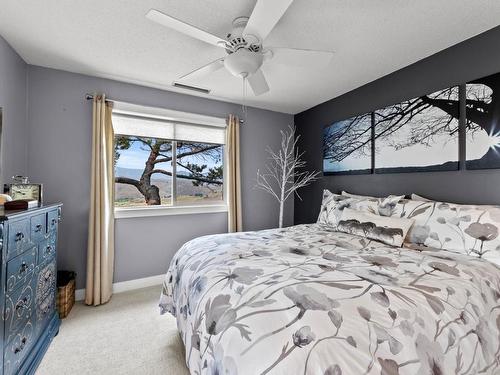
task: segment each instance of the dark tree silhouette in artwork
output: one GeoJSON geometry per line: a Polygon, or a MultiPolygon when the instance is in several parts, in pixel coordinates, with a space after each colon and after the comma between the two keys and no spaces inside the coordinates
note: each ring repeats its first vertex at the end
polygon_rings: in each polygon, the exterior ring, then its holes
{"type": "Polygon", "coordinates": [[[375,139],[387,137],[399,130],[403,126],[411,122],[412,126],[409,139],[398,139],[398,142],[392,145],[396,150],[416,144],[423,144],[428,146],[432,144],[435,136],[445,133],[451,136],[458,132],[459,105],[458,90],[457,86],[428,95],[409,100],[403,102],[375,112],[375,139]],[[440,109],[440,111],[432,111],[432,109],[440,109]]]}
{"type": "Polygon", "coordinates": [[[324,138],[324,158],[329,159],[333,161],[340,162],[356,151],[361,155],[368,155],[371,149],[371,113],[358,116],[342,122],[342,126],[330,126],[325,133],[324,138]]]}
{"type": "MultiPolygon", "coordinates": [[[[139,179],[134,179],[126,177],[115,177],[115,182],[134,186],[144,196],[146,204],[151,205],[161,205],[161,200],[159,187],[152,183],[152,176],[155,174],[160,174],[172,176],[172,172],[158,167],[159,163],[165,163],[172,162],[172,142],[167,140],[141,137],[125,136],[115,136],[115,164],[120,156],[120,151],[127,150],[136,142],[140,144],[143,150],[149,151],[148,157],[145,163],[144,169],[139,179]]],[[[177,173],[176,177],[178,178],[191,180],[194,186],[201,186],[222,185],[223,166],[210,168],[205,172],[207,165],[188,162],[182,162],[183,158],[190,157],[202,162],[210,159],[216,162],[221,160],[222,154],[220,145],[215,145],[199,143],[193,143],[177,142],[177,165],[183,168],[189,172],[188,174],[181,174],[177,173]]]]}
{"type": "MultiPolygon", "coordinates": [[[[435,137],[444,133],[452,136],[458,133],[460,111],[459,92],[458,87],[453,87],[431,94],[411,99],[375,112],[375,139],[384,139],[405,125],[411,122],[412,126],[410,137],[406,139],[398,139],[389,146],[399,149],[417,144],[431,145],[435,137]],[[438,108],[440,111],[432,111],[438,108]]],[[[469,134],[484,130],[488,134],[500,134],[500,74],[491,76],[476,80],[467,86],[466,111],[466,127],[469,134]]],[[[324,158],[336,161],[341,161],[355,152],[365,154],[369,151],[371,139],[366,137],[369,131],[366,126],[360,126],[370,114],[352,118],[347,126],[337,127],[333,126],[325,133],[324,152],[324,158]]],[[[486,161],[496,159],[498,163],[498,154],[491,148],[481,160],[486,161]]]]}

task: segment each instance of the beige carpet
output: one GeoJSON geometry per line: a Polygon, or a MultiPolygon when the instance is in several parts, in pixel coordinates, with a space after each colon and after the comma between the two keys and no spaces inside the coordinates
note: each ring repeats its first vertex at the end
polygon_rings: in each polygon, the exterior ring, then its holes
{"type": "Polygon", "coordinates": [[[97,307],[88,307],[79,302],[74,306],[69,316],[63,320],[58,336],[54,339],[37,371],[37,375],[88,374],[141,374],[184,375],[189,373],[185,365],[183,345],[177,332],[175,319],[169,315],[160,316],[157,304],[161,288],[156,286],[135,291],[116,294],[108,304],[97,307]]]}

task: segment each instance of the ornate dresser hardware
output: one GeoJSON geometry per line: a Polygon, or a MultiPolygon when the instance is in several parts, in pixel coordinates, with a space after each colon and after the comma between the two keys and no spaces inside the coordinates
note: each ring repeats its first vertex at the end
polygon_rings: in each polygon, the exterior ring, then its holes
{"type": "Polygon", "coordinates": [[[56,284],[57,267],[56,258],[58,227],[61,214],[61,204],[56,204],[23,211],[4,212],[0,210],[0,247],[2,258],[1,267],[0,290],[2,294],[0,298],[2,316],[4,323],[0,333],[3,337],[0,344],[4,353],[0,358],[0,375],[13,374],[34,374],[53,337],[57,334],[60,322],[55,305],[57,289],[56,284]]]}

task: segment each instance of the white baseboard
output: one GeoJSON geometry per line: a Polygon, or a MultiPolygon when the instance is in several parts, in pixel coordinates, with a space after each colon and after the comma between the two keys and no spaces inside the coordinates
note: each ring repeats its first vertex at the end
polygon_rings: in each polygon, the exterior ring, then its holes
{"type": "MultiPolygon", "coordinates": [[[[157,285],[161,285],[164,279],[165,274],[158,275],[139,279],[118,282],[113,284],[113,293],[119,293],[134,290],[157,285]]],[[[85,289],[79,289],[75,291],[75,300],[80,301],[84,300],[85,296],[85,289]]]]}

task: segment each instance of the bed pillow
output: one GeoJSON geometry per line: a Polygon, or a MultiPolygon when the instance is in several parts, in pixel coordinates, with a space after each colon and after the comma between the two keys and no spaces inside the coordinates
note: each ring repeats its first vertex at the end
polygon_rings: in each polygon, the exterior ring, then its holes
{"type": "Polygon", "coordinates": [[[330,192],[327,188],[323,192],[323,199],[317,223],[328,225],[335,228],[340,218],[344,208],[350,208],[385,216],[391,216],[393,209],[401,198],[401,196],[382,198],[359,198],[339,195],[330,192]]]}
{"type": "Polygon", "coordinates": [[[419,195],[412,193],[411,195],[411,199],[414,200],[428,202],[433,201],[429,199],[419,195]]]}
{"type": "Polygon", "coordinates": [[[432,201],[403,200],[396,205],[393,212],[393,216],[414,219],[415,223],[407,234],[406,242],[414,244],[437,248],[484,258],[500,265],[500,206],[482,205],[464,205],[432,201]]]}
{"type": "Polygon", "coordinates": [[[414,221],[413,219],[400,218],[396,217],[388,217],[372,214],[351,209],[345,208],[339,221],[337,227],[338,231],[361,236],[387,244],[392,246],[401,247],[408,232],[414,221]]]}
{"type": "MultiPolygon", "coordinates": [[[[387,197],[384,197],[378,197],[365,195],[361,195],[353,194],[342,190],[341,195],[344,196],[355,198],[364,198],[379,199],[383,199],[387,197]]],[[[398,198],[402,199],[406,197],[403,195],[394,195],[392,194],[388,196],[390,198],[400,197],[398,198]]]]}
{"type": "Polygon", "coordinates": [[[355,198],[372,198],[377,199],[377,197],[364,195],[353,194],[342,190],[341,195],[344,196],[355,198]]]}

